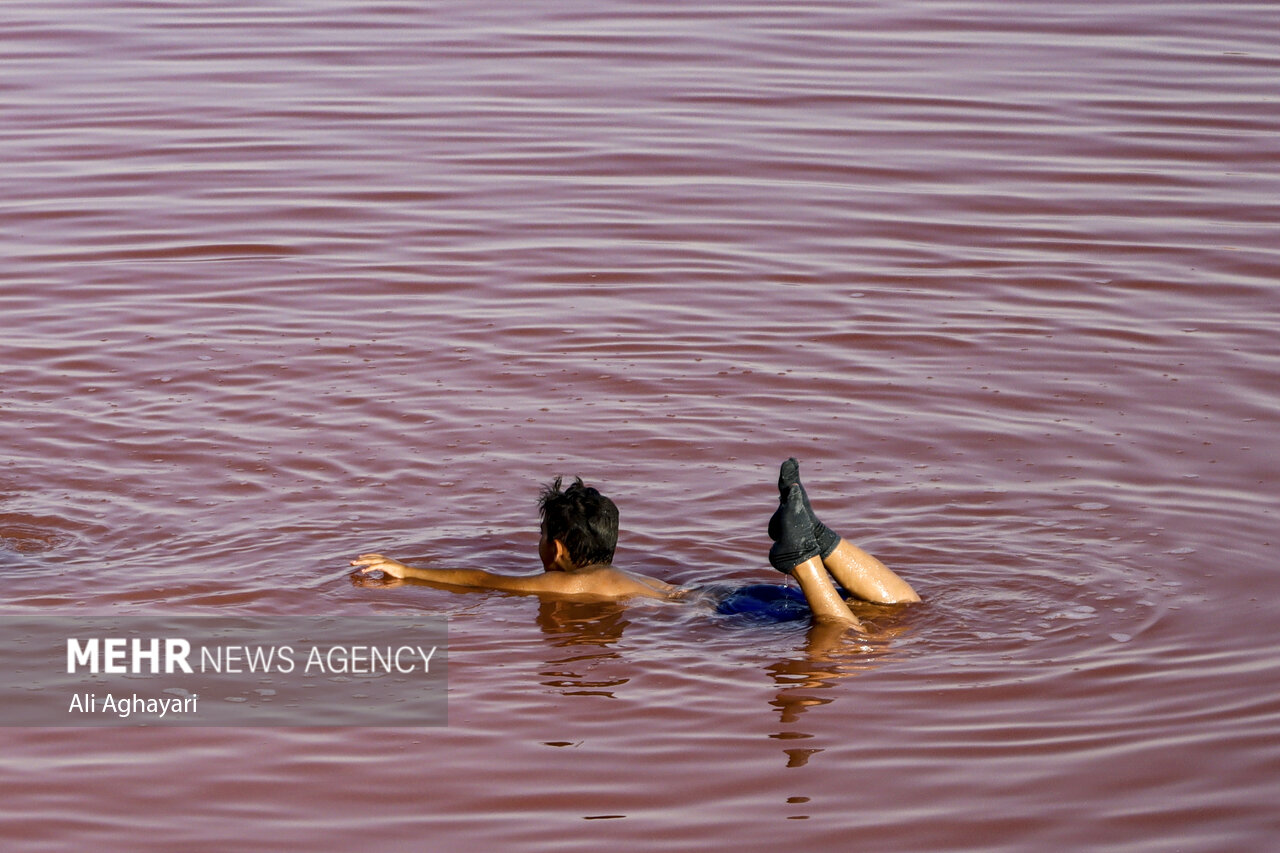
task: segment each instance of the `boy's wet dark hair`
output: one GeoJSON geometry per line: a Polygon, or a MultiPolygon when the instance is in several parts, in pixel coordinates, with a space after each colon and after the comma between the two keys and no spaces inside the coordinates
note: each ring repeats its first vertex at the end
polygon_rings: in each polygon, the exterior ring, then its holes
{"type": "Polygon", "coordinates": [[[562,478],[558,477],[541,490],[538,504],[544,533],[548,540],[560,540],[564,545],[571,560],[578,567],[612,562],[617,544],[619,514],[614,502],[594,488],[585,485],[579,476],[567,489],[561,490],[562,478]]]}

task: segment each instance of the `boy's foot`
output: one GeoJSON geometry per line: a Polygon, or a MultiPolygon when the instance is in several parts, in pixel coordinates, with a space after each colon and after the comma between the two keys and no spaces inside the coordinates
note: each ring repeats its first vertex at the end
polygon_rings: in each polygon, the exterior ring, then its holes
{"type": "MultiPolygon", "coordinates": [[[[813,511],[808,497],[800,478],[798,461],[792,456],[781,465],[778,483],[781,499],[785,501],[789,489],[793,486],[798,487],[804,508],[812,525],[814,537],[817,542],[820,557],[825,560],[839,544],[842,538],[819,521],[813,511]]],[[[773,526],[771,520],[770,533],[771,537],[777,539],[773,534],[773,526]]]]}
{"type": "Polygon", "coordinates": [[[771,518],[768,526],[769,534],[774,541],[769,553],[769,559],[772,566],[785,574],[791,574],[795,567],[821,554],[816,540],[810,515],[804,506],[801,487],[797,484],[792,484],[785,493],[782,502],[771,518]]]}

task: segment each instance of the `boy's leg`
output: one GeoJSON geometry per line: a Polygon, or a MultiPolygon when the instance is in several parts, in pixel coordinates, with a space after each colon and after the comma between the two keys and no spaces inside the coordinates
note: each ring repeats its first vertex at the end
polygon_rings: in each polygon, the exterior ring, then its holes
{"type": "Polygon", "coordinates": [[[793,484],[785,491],[782,501],[769,522],[769,535],[775,541],[769,552],[770,562],[776,569],[797,579],[814,615],[815,621],[844,625],[861,630],[861,624],[849,609],[834,586],[823,565],[820,549],[815,539],[810,513],[804,505],[800,485],[793,484]]]}
{"type": "Polygon", "coordinates": [[[909,584],[872,555],[842,538],[836,548],[822,561],[825,567],[846,590],[857,597],[874,603],[891,604],[921,601],[920,597],[909,584]]]}
{"type": "Polygon", "coordinates": [[[859,631],[863,630],[862,624],[851,611],[832,582],[820,558],[815,556],[794,567],[791,572],[798,582],[813,613],[815,621],[842,624],[859,631]]]}
{"type": "MultiPolygon", "coordinates": [[[[778,484],[784,505],[792,489],[798,491],[805,511],[810,521],[825,567],[847,591],[861,599],[876,603],[890,604],[921,601],[920,597],[910,585],[873,556],[834,533],[816,518],[800,478],[798,461],[790,457],[781,466],[778,484]]],[[[770,525],[770,536],[774,535],[774,527],[780,517],[776,514],[770,525]]]]}

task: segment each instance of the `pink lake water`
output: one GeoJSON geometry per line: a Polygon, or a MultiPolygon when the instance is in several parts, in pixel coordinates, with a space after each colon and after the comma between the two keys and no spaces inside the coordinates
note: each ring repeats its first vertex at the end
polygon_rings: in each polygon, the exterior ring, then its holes
{"type": "Polygon", "coordinates": [[[361,618],[383,609],[420,609],[449,619],[449,726],[433,728],[0,728],[0,840],[17,851],[557,850],[1261,851],[1280,833],[1280,676],[1276,548],[1280,343],[1280,13],[1273,2],[851,3],[142,2],[96,3],[0,4],[0,619],[196,612],[209,619],[361,618]],[[765,558],[778,462],[797,455],[819,515],[905,576],[927,600],[907,610],[860,608],[872,632],[833,643],[801,623],[745,628],[696,606],[568,604],[500,594],[355,585],[346,562],[373,549],[423,564],[536,571],[537,486],[556,475],[582,474],[621,505],[619,565],[683,583],[778,581],[765,558]]]}

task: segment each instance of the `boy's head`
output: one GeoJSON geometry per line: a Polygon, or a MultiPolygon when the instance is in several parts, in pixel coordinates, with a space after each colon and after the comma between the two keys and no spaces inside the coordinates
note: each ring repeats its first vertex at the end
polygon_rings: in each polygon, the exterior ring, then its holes
{"type": "Polygon", "coordinates": [[[567,489],[561,489],[562,479],[558,477],[542,489],[539,500],[539,511],[542,518],[540,552],[545,567],[550,568],[555,558],[554,542],[559,541],[566,551],[569,563],[574,567],[612,563],[617,542],[619,513],[616,504],[594,488],[585,485],[579,476],[567,489]]]}

